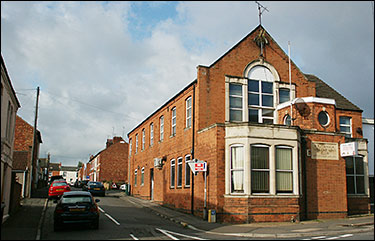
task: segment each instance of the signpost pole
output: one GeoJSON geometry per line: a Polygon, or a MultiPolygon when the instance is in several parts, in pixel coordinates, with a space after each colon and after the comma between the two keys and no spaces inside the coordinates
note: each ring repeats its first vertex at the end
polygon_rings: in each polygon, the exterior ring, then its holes
{"type": "Polygon", "coordinates": [[[207,218],[207,171],[204,171],[204,180],[205,184],[204,189],[204,220],[208,219],[207,218]]]}

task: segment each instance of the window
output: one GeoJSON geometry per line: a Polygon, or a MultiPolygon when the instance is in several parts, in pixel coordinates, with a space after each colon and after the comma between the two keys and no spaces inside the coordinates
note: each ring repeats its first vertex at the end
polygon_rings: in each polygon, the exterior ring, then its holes
{"type": "Polygon", "coordinates": [[[190,96],[186,101],[186,128],[190,128],[191,127],[192,111],[192,102],[191,104],[192,99],[190,96]]]}
{"type": "Polygon", "coordinates": [[[351,137],[352,130],[351,125],[351,119],[350,117],[346,117],[342,116],[339,118],[340,126],[340,132],[345,134],[346,137],[351,137]]]}
{"type": "Polygon", "coordinates": [[[131,156],[132,150],[132,139],[129,139],[129,156],[131,156]]]}
{"type": "Polygon", "coordinates": [[[273,94],[274,90],[273,83],[274,78],[270,70],[262,66],[256,66],[251,69],[248,75],[248,98],[249,118],[249,122],[262,123],[267,123],[272,124],[274,117],[274,101],[273,94]]]}
{"type": "Polygon", "coordinates": [[[253,145],[251,147],[251,185],[252,193],[269,193],[269,174],[270,170],[269,169],[269,146],[253,145]]]}
{"type": "Polygon", "coordinates": [[[276,192],[279,193],[292,193],[293,191],[293,178],[292,157],[292,148],[279,146],[280,147],[276,147],[276,192]]]}
{"type": "Polygon", "coordinates": [[[146,149],[145,148],[145,129],[143,129],[142,132],[142,150],[146,149]]]}
{"type": "Polygon", "coordinates": [[[172,125],[171,125],[172,127],[172,136],[175,136],[176,132],[176,108],[175,106],[172,110],[172,121],[171,119],[172,125]]]}
{"type": "Polygon", "coordinates": [[[135,153],[139,152],[138,151],[138,134],[136,134],[136,148],[135,153]]]}
{"type": "Polygon", "coordinates": [[[286,102],[290,100],[290,91],[289,89],[281,88],[279,90],[279,104],[286,102]]]}
{"type": "Polygon", "coordinates": [[[350,194],[365,194],[364,181],[364,166],[363,157],[358,157],[350,156],[352,157],[347,157],[345,158],[346,162],[346,166],[347,188],[347,193],[350,194]]]}
{"type": "Polygon", "coordinates": [[[191,156],[189,155],[185,157],[185,187],[190,187],[190,175],[191,171],[190,167],[188,163],[190,162],[191,158],[191,156]]]}
{"type": "Polygon", "coordinates": [[[8,103],[7,118],[6,135],[6,140],[11,141],[11,136],[12,130],[11,132],[12,127],[13,117],[13,107],[11,103],[11,102],[8,103]]]}
{"type": "Polygon", "coordinates": [[[286,115],[285,115],[283,123],[284,123],[284,125],[292,126],[291,125],[291,118],[289,114],[288,114],[286,115]]]}
{"type": "Polygon", "coordinates": [[[180,187],[182,186],[182,158],[183,157],[177,159],[177,186],[180,187]]]}
{"type": "Polygon", "coordinates": [[[160,119],[160,141],[163,141],[164,137],[164,116],[161,116],[160,119]]]}
{"type": "Polygon", "coordinates": [[[236,84],[229,84],[229,101],[230,121],[242,121],[242,85],[236,84]]]}
{"type": "Polygon", "coordinates": [[[154,126],[152,122],[150,125],[150,146],[154,145],[153,144],[154,134],[154,126]]]}
{"type": "Polygon", "coordinates": [[[233,193],[237,192],[239,193],[243,193],[244,191],[244,159],[243,146],[232,146],[231,149],[231,192],[233,193]]]}
{"type": "Polygon", "coordinates": [[[144,166],[141,170],[141,184],[143,187],[144,183],[144,166]]]}
{"type": "Polygon", "coordinates": [[[134,176],[134,184],[136,187],[137,183],[137,169],[135,169],[134,176]]]}
{"type": "Polygon", "coordinates": [[[171,188],[174,188],[175,186],[175,159],[172,159],[171,162],[171,167],[170,172],[171,170],[170,177],[170,184],[171,188]]]}
{"type": "Polygon", "coordinates": [[[318,116],[318,120],[320,124],[324,127],[328,125],[329,123],[329,117],[327,113],[328,112],[322,111],[321,111],[318,116]]]}

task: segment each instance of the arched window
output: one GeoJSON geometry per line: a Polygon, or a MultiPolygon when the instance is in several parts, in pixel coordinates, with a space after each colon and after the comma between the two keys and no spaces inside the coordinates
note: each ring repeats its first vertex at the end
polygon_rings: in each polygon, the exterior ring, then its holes
{"type": "Polygon", "coordinates": [[[251,69],[248,73],[248,98],[249,118],[249,122],[266,123],[273,124],[274,120],[274,77],[270,70],[263,66],[257,65],[251,69]]]}

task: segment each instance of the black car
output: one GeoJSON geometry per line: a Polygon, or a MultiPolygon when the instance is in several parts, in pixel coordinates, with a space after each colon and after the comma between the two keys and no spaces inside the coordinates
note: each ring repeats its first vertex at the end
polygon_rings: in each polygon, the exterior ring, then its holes
{"type": "Polygon", "coordinates": [[[62,175],[54,175],[56,176],[51,176],[49,182],[49,186],[52,182],[53,184],[53,181],[58,180],[65,180],[62,175]]]}
{"type": "Polygon", "coordinates": [[[81,187],[83,191],[87,191],[87,183],[90,181],[88,180],[81,180],[79,184],[79,187],[81,187]]]}
{"type": "Polygon", "coordinates": [[[91,181],[87,183],[87,191],[88,191],[93,195],[99,195],[104,197],[105,195],[105,188],[102,182],[97,182],[91,181]]]}
{"type": "Polygon", "coordinates": [[[54,231],[58,231],[64,227],[64,225],[69,224],[85,223],[90,224],[95,229],[99,229],[99,215],[100,213],[97,204],[100,200],[96,199],[95,201],[90,192],[80,191],[72,191],[64,193],[58,202],[55,208],[54,215],[54,231]]]}

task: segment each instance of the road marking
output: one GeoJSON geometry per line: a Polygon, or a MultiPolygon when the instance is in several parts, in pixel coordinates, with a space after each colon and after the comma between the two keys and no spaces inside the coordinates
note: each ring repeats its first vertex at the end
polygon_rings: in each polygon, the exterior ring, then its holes
{"type": "Polygon", "coordinates": [[[106,216],[111,220],[117,225],[119,226],[121,224],[118,222],[112,217],[108,214],[102,209],[98,206],[98,209],[102,212],[103,212],[105,216],[106,216]]]}
{"type": "Polygon", "coordinates": [[[353,236],[353,234],[347,234],[339,236],[342,238],[349,237],[353,236]]]}
{"type": "Polygon", "coordinates": [[[129,235],[135,240],[140,240],[132,234],[129,235]]]}
{"type": "Polygon", "coordinates": [[[340,238],[341,237],[329,237],[331,238],[326,238],[326,240],[332,240],[340,238]]]}
{"type": "Polygon", "coordinates": [[[311,239],[323,239],[327,237],[325,236],[320,236],[316,237],[312,237],[311,239]]]}
{"type": "Polygon", "coordinates": [[[111,220],[117,225],[119,226],[121,224],[117,222],[114,218],[109,215],[110,214],[105,213],[105,217],[106,216],[111,220]]]}
{"type": "Polygon", "coordinates": [[[174,232],[167,230],[165,230],[157,228],[155,229],[161,232],[171,238],[175,240],[180,240],[172,235],[170,234],[172,234],[180,236],[187,238],[199,240],[207,240],[202,238],[201,238],[187,235],[179,233],[174,232]]]}
{"type": "Polygon", "coordinates": [[[157,228],[155,229],[161,232],[165,235],[174,240],[179,240],[179,239],[167,233],[166,231],[165,231],[157,228]]]}

